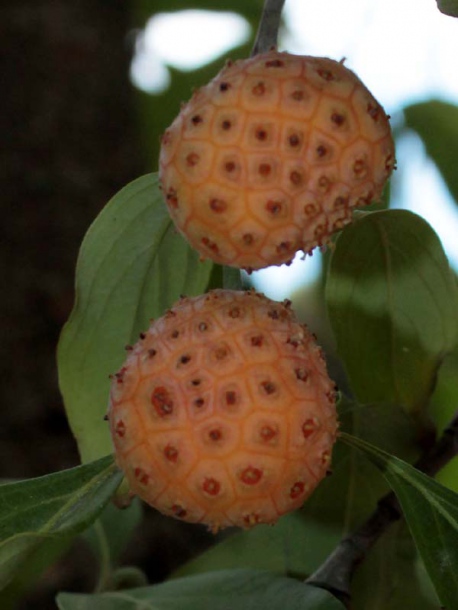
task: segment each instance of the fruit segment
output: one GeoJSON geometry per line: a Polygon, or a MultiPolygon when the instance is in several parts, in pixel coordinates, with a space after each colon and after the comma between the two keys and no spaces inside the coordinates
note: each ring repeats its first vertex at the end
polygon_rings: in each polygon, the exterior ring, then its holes
{"type": "Polygon", "coordinates": [[[159,170],[163,193],[171,215],[178,229],[201,255],[222,264],[252,270],[290,262],[298,250],[306,253],[328,242],[331,235],[350,222],[353,208],[366,205],[379,198],[395,164],[394,146],[388,118],[383,109],[355,74],[341,63],[330,59],[271,52],[230,63],[207,85],[197,90],[162,137],[159,170]]]}
{"type": "Polygon", "coordinates": [[[194,298],[182,298],[142,335],[118,373],[113,375],[108,414],[117,463],[126,475],[132,492],[162,512],[183,520],[207,524],[214,531],[229,526],[250,527],[258,523],[273,523],[283,514],[299,508],[329,469],[332,449],[337,433],[334,384],[329,378],[321,350],[309,330],[297,321],[288,301],[277,303],[254,291],[233,291],[220,289],[194,298]]]}

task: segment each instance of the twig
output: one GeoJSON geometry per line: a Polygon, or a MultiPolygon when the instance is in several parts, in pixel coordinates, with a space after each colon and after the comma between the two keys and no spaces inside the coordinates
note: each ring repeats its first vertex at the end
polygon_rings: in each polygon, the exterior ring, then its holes
{"type": "Polygon", "coordinates": [[[276,47],[277,43],[278,33],[281,21],[281,15],[285,0],[265,0],[260,22],[251,55],[253,56],[257,54],[269,51],[272,47],[276,47]]]}
{"type": "MultiPolygon", "coordinates": [[[[394,493],[390,492],[379,501],[375,510],[366,521],[360,527],[347,537],[343,539],[320,567],[306,580],[307,584],[311,584],[325,589],[332,592],[348,609],[351,597],[350,584],[355,571],[358,566],[364,559],[369,551],[390,525],[401,518],[402,510],[394,493]]],[[[414,466],[419,470],[428,475],[433,476],[454,457],[458,455],[458,411],[437,442],[418,459],[414,466]]]]}

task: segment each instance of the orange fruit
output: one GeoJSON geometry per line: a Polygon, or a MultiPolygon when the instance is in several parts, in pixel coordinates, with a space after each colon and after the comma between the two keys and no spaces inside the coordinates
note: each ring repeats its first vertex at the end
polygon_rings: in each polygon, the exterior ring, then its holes
{"type": "Polygon", "coordinates": [[[160,156],[159,171],[163,192],[171,215],[178,229],[204,258],[210,258],[218,263],[250,270],[290,262],[297,251],[310,252],[314,247],[326,244],[332,234],[350,222],[353,208],[366,205],[379,198],[395,164],[395,151],[387,115],[358,77],[340,61],[271,51],[251,58],[230,63],[207,85],[198,89],[163,135],[160,156]]]}
{"type": "Polygon", "coordinates": [[[207,524],[213,531],[229,526],[249,527],[259,523],[273,523],[283,514],[299,508],[328,471],[337,429],[334,385],[328,375],[322,353],[308,329],[297,322],[289,302],[277,303],[254,291],[245,292],[220,289],[195,298],[183,298],[162,317],[154,322],[129,352],[126,362],[112,380],[108,416],[118,465],[124,471],[132,492],[163,513],[187,521],[207,524]]]}

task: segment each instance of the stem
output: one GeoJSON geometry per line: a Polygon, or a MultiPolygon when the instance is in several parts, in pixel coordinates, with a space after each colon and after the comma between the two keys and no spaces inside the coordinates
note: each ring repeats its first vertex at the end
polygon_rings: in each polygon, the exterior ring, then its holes
{"type": "Polygon", "coordinates": [[[111,555],[105,531],[99,519],[94,524],[94,530],[99,543],[100,561],[100,570],[97,585],[95,591],[100,592],[104,591],[111,574],[111,555]]]}
{"type": "MultiPolygon", "coordinates": [[[[350,586],[355,570],[364,559],[369,551],[390,525],[401,518],[402,512],[398,501],[394,493],[390,492],[380,499],[375,510],[363,524],[351,534],[342,540],[321,566],[306,580],[307,584],[311,584],[328,590],[348,608],[351,600],[350,586]]],[[[414,465],[417,469],[432,477],[453,458],[458,455],[458,411],[437,442],[421,456],[414,465]]]]}
{"type": "Polygon", "coordinates": [[[277,46],[278,33],[281,21],[281,15],[285,0],[265,0],[260,22],[251,55],[253,56],[260,53],[266,52],[277,46]]]}

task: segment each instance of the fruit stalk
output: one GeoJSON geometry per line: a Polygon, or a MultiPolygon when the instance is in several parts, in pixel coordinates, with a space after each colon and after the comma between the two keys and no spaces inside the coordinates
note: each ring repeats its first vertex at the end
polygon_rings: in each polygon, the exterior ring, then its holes
{"type": "Polygon", "coordinates": [[[279,28],[281,20],[281,15],[285,0],[265,0],[264,6],[261,17],[255,41],[251,55],[253,56],[260,53],[266,52],[277,46],[277,40],[279,28]]]}

